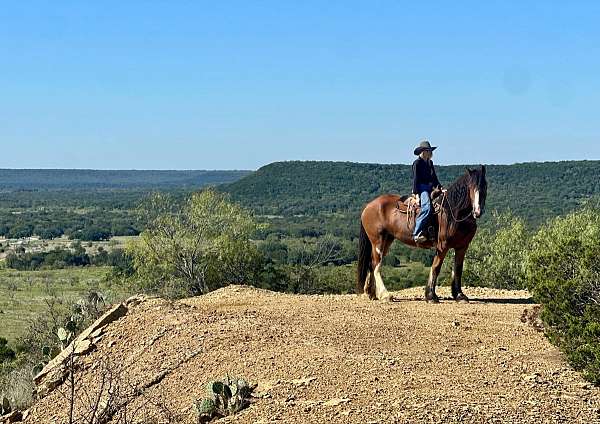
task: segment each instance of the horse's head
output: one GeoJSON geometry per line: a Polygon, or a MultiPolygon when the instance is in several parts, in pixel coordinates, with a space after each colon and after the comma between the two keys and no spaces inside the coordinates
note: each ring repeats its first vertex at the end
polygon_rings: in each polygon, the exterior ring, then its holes
{"type": "Polygon", "coordinates": [[[473,218],[479,219],[484,212],[487,192],[486,169],[484,165],[481,165],[480,169],[473,169],[467,168],[468,178],[468,185],[469,195],[473,210],[473,218]]]}

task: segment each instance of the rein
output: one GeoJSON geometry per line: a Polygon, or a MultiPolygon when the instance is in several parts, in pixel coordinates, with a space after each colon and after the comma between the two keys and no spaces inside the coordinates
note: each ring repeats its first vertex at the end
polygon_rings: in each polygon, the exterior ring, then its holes
{"type": "Polygon", "coordinates": [[[471,209],[471,210],[465,217],[461,219],[457,219],[455,215],[454,216],[453,208],[448,198],[447,193],[443,193],[442,206],[445,200],[449,207],[450,213],[454,221],[457,223],[463,222],[472,217],[474,210],[473,205],[471,209]]]}

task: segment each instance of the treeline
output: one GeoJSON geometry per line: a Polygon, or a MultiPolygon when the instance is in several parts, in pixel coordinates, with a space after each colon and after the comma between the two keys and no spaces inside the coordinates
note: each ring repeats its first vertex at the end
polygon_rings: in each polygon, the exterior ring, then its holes
{"type": "Polygon", "coordinates": [[[127,270],[131,265],[131,261],[126,257],[121,249],[115,249],[109,252],[100,245],[96,254],[88,254],[83,246],[79,242],[75,242],[71,248],[58,248],[45,252],[26,252],[22,248],[8,254],[6,258],[6,266],[13,269],[22,270],[59,269],[70,267],[87,266],[91,265],[100,266],[109,266],[116,267],[121,270],[127,270]]]}
{"type": "Polygon", "coordinates": [[[232,182],[246,175],[251,171],[223,170],[207,171],[209,170],[103,170],[65,169],[0,169],[0,188],[5,189],[16,190],[23,189],[27,190],[32,189],[36,190],[43,189],[61,190],[114,188],[123,189],[143,188],[155,190],[163,188],[176,188],[191,187],[195,188],[232,182]]]}
{"type": "MultiPolygon", "coordinates": [[[[92,171],[46,170],[0,170],[0,187],[5,191],[0,194],[0,236],[17,238],[35,235],[49,239],[64,235],[74,239],[98,240],[113,236],[137,234],[145,228],[146,222],[137,218],[135,208],[152,192],[161,191],[180,201],[206,185],[233,182],[219,187],[242,205],[252,209],[261,221],[269,224],[268,229],[258,231],[258,237],[264,239],[270,234],[293,238],[320,237],[328,233],[351,241],[357,235],[360,210],[366,202],[382,193],[409,193],[411,173],[409,165],[387,165],[340,162],[282,162],[268,165],[249,175],[246,171],[219,172],[191,171],[92,171]]],[[[510,165],[492,165],[488,167],[489,188],[487,210],[511,211],[523,219],[528,228],[535,228],[548,219],[571,212],[591,197],[600,195],[600,161],[582,161],[576,162],[533,163],[510,165]]],[[[439,177],[446,186],[464,172],[464,166],[438,166],[439,177]]]]}
{"type": "Polygon", "coordinates": [[[65,235],[72,239],[77,239],[87,241],[94,241],[107,240],[113,236],[129,236],[139,234],[143,226],[133,210],[93,210],[89,211],[61,210],[43,210],[28,210],[20,212],[0,210],[0,236],[8,238],[21,238],[35,236],[45,239],[53,239],[65,235]]]}

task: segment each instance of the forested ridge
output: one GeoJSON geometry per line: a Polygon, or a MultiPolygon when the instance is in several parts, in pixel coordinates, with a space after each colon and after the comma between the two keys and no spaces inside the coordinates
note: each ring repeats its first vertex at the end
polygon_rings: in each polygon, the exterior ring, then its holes
{"type": "MultiPolygon", "coordinates": [[[[409,193],[411,189],[411,165],[390,165],[343,162],[302,162],[294,161],[274,163],[261,168],[252,174],[224,187],[236,200],[262,215],[315,215],[321,213],[356,213],[369,200],[383,193],[409,193]]],[[[588,199],[600,194],[600,161],[567,161],[563,162],[525,163],[510,165],[487,165],[487,173],[489,188],[487,206],[488,210],[510,210],[522,217],[530,224],[538,224],[550,217],[561,215],[578,207],[588,199]]],[[[447,186],[465,171],[465,166],[437,166],[436,168],[441,183],[447,186]]]]}
{"type": "Polygon", "coordinates": [[[232,182],[250,173],[250,171],[226,170],[227,171],[217,170],[212,171],[206,170],[98,170],[76,169],[0,169],[0,190],[8,190],[71,189],[94,188],[125,188],[129,189],[136,188],[170,188],[195,187],[232,182]]]}

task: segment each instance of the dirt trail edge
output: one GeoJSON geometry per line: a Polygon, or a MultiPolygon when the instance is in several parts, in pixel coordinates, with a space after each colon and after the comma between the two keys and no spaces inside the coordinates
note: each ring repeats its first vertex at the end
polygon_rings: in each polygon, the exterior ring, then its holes
{"type": "MultiPolygon", "coordinates": [[[[142,299],[128,304],[127,313],[111,322],[95,334],[92,347],[76,359],[77,381],[81,391],[75,411],[82,414],[97,397],[98,388],[108,384],[102,375],[110,374],[114,399],[98,399],[108,422],[116,422],[116,416],[110,414],[110,402],[125,402],[132,416],[139,410],[138,422],[167,422],[178,416],[182,422],[195,422],[191,407],[195,399],[203,396],[206,381],[228,373],[258,384],[256,401],[248,409],[224,422],[249,423],[578,423],[600,423],[600,389],[589,385],[567,365],[562,355],[536,329],[520,320],[523,310],[533,308],[527,292],[469,288],[464,290],[474,301],[465,305],[449,300],[447,290],[441,287],[442,304],[428,304],[421,300],[422,287],[395,293],[401,300],[393,303],[374,302],[355,295],[304,296],[283,294],[242,286],[230,286],[205,296],[173,302],[159,299],[142,299]]],[[[28,411],[26,423],[61,423],[67,420],[67,383],[59,384],[28,411]]]]}

